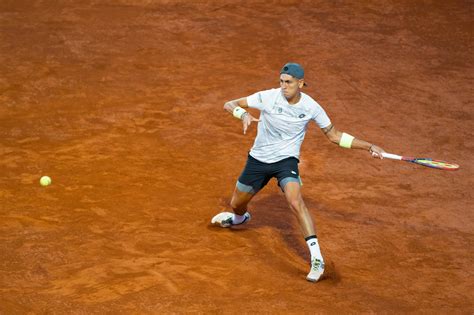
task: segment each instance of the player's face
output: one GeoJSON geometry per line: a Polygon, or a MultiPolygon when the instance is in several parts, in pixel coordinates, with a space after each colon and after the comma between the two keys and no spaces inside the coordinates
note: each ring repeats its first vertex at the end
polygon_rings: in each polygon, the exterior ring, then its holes
{"type": "Polygon", "coordinates": [[[296,96],[300,88],[303,86],[304,82],[302,79],[297,79],[290,75],[286,74],[281,74],[280,77],[280,86],[282,91],[284,95],[287,99],[291,99],[296,96]]]}

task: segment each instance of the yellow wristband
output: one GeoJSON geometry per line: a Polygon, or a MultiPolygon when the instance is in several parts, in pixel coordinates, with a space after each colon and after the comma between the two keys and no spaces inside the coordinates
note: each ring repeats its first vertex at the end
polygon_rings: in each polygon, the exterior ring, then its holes
{"type": "Polygon", "coordinates": [[[242,119],[242,116],[246,113],[248,112],[244,109],[238,106],[236,107],[235,107],[233,111],[233,115],[235,118],[242,119]]]}
{"type": "Polygon", "coordinates": [[[353,141],[354,139],[354,137],[349,134],[345,133],[342,133],[342,136],[339,143],[340,146],[346,148],[350,149],[353,141]]]}

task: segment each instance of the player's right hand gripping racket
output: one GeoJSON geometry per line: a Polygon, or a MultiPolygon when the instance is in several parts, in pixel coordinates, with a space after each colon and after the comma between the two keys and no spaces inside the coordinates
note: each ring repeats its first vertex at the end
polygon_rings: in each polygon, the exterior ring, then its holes
{"type": "Polygon", "coordinates": [[[409,157],[401,156],[384,152],[382,155],[385,158],[404,161],[413,163],[421,165],[432,168],[436,168],[437,169],[453,171],[459,169],[459,165],[457,164],[449,163],[444,161],[431,159],[432,158],[421,158],[409,157]]]}

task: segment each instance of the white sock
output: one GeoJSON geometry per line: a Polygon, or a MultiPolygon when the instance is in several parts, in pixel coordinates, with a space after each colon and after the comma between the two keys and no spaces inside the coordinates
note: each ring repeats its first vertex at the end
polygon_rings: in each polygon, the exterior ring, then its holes
{"type": "Polygon", "coordinates": [[[245,215],[239,215],[234,213],[233,215],[233,219],[232,220],[233,224],[238,224],[242,223],[245,219],[245,215]]]}
{"type": "Polygon", "coordinates": [[[323,260],[319,245],[318,240],[315,235],[313,235],[306,238],[305,239],[307,243],[309,250],[310,250],[311,258],[313,258],[313,257],[321,260],[322,262],[323,260]]]}

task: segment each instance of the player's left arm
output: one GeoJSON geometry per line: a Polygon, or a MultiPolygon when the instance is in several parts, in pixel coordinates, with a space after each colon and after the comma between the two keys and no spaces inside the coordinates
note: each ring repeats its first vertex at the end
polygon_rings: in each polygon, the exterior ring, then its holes
{"type": "Polygon", "coordinates": [[[253,122],[259,122],[260,120],[254,117],[248,112],[243,108],[249,108],[249,107],[246,96],[242,98],[226,102],[224,105],[224,110],[230,113],[235,117],[241,119],[243,123],[243,132],[245,135],[248,128],[251,124],[253,122]],[[237,109],[237,112],[234,111],[237,109]]]}
{"type": "Polygon", "coordinates": [[[327,138],[333,143],[340,145],[341,147],[355,149],[367,150],[371,153],[373,157],[383,159],[382,153],[386,151],[376,145],[360,139],[358,139],[344,132],[342,132],[336,129],[332,123],[330,125],[322,129],[327,138]]]}

